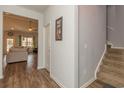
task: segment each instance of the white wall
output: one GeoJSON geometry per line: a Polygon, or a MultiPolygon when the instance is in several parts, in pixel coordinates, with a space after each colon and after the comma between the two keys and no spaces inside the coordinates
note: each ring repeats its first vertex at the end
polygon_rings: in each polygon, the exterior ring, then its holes
{"type": "Polygon", "coordinates": [[[107,24],[109,28],[108,29],[109,31],[107,32],[112,32],[110,31],[115,29],[110,27],[114,27],[115,23],[116,11],[115,12],[116,8],[114,5],[110,5],[108,6],[107,7],[107,13],[108,19],[107,17],[108,21],[107,19],[107,24]]]}
{"type": "Polygon", "coordinates": [[[3,72],[2,74],[3,70],[2,72],[3,69],[2,64],[3,66],[2,60],[3,62],[3,52],[2,54],[3,50],[3,45],[2,44],[3,40],[2,42],[3,38],[3,32],[2,25],[3,27],[2,23],[3,25],[2,19],[3,21],[2,15],[2,11],[0,9],[0,44],[1,42],[0,47],[0,79],[3,78],[3,72]]]}
{"type": "Polygon", "coordinates": [[[123,26],[124,22],[124,5],[118,5],[120,6],[117,5],[115,6],[109,6],[108,11],[109,20],[108,21],[108,26],[112,28],[112,30],[109,30],[108,33],[108,39],[113,45],[113,47],[124,47],[124,24],[123,26]]]}
{"type": "Polygon", "coordinates": [[[107,6],[107,16],[108,16],[107,20],[108,18],[107,23],[108,30],[107,28],[107,34],[108,38],[107,36],[109,43],[112,42],[113,42],[114,35],[113,37],[113,35],[115,31],[115,27],[116,19],[115,20],[116,16],[116,10],[115,12],[116,8],[114,5],[109,6],[111,5],[107,6]]]}
{"type": "Polygon", "coordinates": [[[51,45],[50,38],[50,25],[49,23],[46,27],[45,25],[45,67],[49,72],[50,70],[50,43],[51,45]]]}
{"type": "Polygon", "coordinates": [[[50,6],[45,12],[44,19],[45,25],[51,22],[51,44],[51,57],[52,55],[51,64],[51,76],[64,87],[76,87],[76,84],[75,69],[76,71],[75,66],[76,63],[75,58],[76,58],[75,53],[75,33],[77,33],[75,29],[75,11],[75,6],[50,6]],[[63,40],[61,41],[55,41],[55,20],[63,15],[63,40]]]}
{"type": "Polygon", "coordinates": [[[94,6],[96,5],[85,6],[81,5],[80,7],[79,5],[79,34],[78,32],[79,36],[79,55],[78,53],[79,57],[79,86],[81,86],[91,80],[95,78],[95,71],[101,57],[103,53],[105,47],[106,39],[106,7],[104,6],[94,6]]]}
{"type": "Polygon", "coordinates": [[[2,39],[3,33],[2,35],[3,31],[3,21],[2,23],[3,17],[3,12],[9,12],[17,15],[24,16],[35,19],[37,19],[39,23],[38,26],[38,41],[39,39],[38,44],[38,67],[39,69],[44,67],[43,51],[43,30],[42,32],[43,28],[43,15],[40,13],[39,13],[29,10],[23,8],[18,6],[10,6],[12,5],[9,6],[5,5],[7,6],[2,6],[1,4],[0,9],[0,77],[2,77],[2,66],[3,54],[3,50],[2,46],[3,48],[2,42],[3,44],[3,37],[2,39]]]}

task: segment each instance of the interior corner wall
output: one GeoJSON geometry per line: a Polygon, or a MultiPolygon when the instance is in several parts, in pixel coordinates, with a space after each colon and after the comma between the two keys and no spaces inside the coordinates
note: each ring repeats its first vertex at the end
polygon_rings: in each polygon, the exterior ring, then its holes
{"type": "Polygon", "coordinates": [[[81,5],[78,7],[79,23],[79,41],[78,43],[79,47],[79,64],[78,68],[79,86],[80,87],[85,84],[89,82],[88,81],[95,79],[95,72],[98,64],[104,51],[106,42],[106,6],[90,5],[89,6],[85,5],[81,5]]]}
{"type": "Polygon", "coordinates": [[[2,68],[3,54],[3,20],[2,22],[3,18],[3,12],[8,12],[12,13],[16,15],[24,16],[38,20],[38,67],[39,69],[44,67],[44,62],[43,58],[44,60],[43,55],[43,15],[40,13],[36,12],[23,8],[19,6],[11,5],[0,5],[0,77],[2,77],[2,71],[3,73],[2,68]]]}
{"type": "Polygon", "coordinates": [[[124,5],[111,5],[110,7],[109,5],[108,12],[108,25],[111,29],[108,30],[108,39],[111,44],[112,42],[113,47],[124,47],[124,24],[123,26],[124,22],[124,5]]]}
{"type": "Polygon", "coordinates": [[[107,34],[108,38],[107,36],[108,39],[108,42],[111,43],[115,43],[113,42],[114,38],[114,34],[116,33],[115,27],[116,19],[116,6],[114,5],[111,5],[107,6],[107,18],[108,16],[107,20],[108,18],[107,23],[107,29],[108,27],[107,32],[108,36],[107,34]]]}
{"type": "Polygon", "coordinates": [[[54,6],[50,6],[44,13],[44,25],[50,23],[51,30],[51,71],[50,73],[53,79],[57,82],[63,86],[61,87],[75,87],[75,55],[75,6],[71,5],[52,5],[54,6]],[[55,22],[57,18],[61,17],[62,15],[63,19],[63,31],[62,33],[63,37],[62,41],[56,41],[55,38],[55,22]]]}

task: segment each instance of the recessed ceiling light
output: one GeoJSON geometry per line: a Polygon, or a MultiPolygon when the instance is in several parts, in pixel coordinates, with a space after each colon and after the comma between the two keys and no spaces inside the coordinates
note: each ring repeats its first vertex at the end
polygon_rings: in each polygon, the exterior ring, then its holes
{"type": "Polygon", "coordinates": [[[27,30],[32,31],[33,30],[32,27],[28,27],[30,28],[27,30]]]}

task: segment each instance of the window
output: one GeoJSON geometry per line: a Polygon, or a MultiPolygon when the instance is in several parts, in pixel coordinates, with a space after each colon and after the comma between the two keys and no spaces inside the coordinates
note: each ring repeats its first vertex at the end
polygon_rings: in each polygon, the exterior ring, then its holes
{"type": "Polygon", "coordinates": [[[7,39],[7,52],[9,52],[9,50],[12,46],[13,48],[13,41],[15,40],[11,39],[7,39]]]}
{"type": "Polygon", "coordinates": [[[33,37],[22,37],[22,46],[27,47],[33,47],[33,37]]]}

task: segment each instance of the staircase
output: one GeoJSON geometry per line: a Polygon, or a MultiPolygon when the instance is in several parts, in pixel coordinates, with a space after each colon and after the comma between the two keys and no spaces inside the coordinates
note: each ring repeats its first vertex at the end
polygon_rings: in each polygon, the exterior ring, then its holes
{"type": "Polygon", "coordinates": [[[105,83],[106,83],[115,87],[124,87],[124,49],[116,49],[108,48],[107,50],[107,54],[106,52],[105,56],[103,60],[103,63],[100,67],[100,69],[98,73],[97,74],[98,81],[99,80],[105,83]]]}

